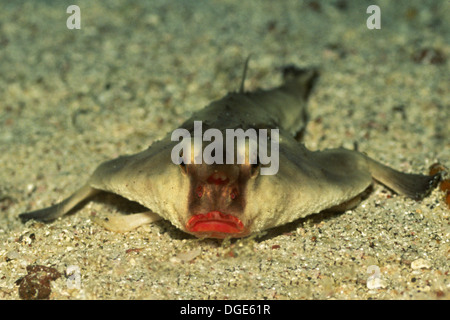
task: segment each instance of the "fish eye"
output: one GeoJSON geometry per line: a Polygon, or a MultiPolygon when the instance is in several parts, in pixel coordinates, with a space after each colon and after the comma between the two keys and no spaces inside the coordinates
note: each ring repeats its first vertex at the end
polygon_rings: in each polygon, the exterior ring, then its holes
{"type": "Polygon", "coordinates": [[[233,200],[237,198],[238,194],[237,190],[235,189],[230,193],[230,197],[232,201],[233,200]]]}
{"type": "Polygon", "coordinates": [[[258,175],[260,168],[260,163],[259,161],[255,164],[251,164],[251,169],[250,171],[251,177],[254,177],[258,175]]]}
{"type": "Polygon", "coordinates": [[[183,150],[181,150],[181,152],[179,154],[180,163],[179,166],[182,172],[182,173],[186,174],[187,172],[187,171],[186,165],[183,158],[183,150]]]}
{"type": "Polygon", "coordinates": [[[179,163],[180,170],[181,168],[182,173],[186,174],[187,172],[186,163],[185,165],[184,161],[181,161],[180,165],[179,163]]]}

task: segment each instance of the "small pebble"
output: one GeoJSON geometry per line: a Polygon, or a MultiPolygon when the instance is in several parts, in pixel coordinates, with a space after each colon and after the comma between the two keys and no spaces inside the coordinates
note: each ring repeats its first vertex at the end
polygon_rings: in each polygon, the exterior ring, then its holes
{"type": "Polygon", "coordinates": [[[419,258],[411,263],[411,268],[416,270],[417,269],[430,269],[431,267],[431,263],[428,261],[422,258],[419,258]]]}
{"type": "Polygon", "coordinates": [[[176,263],[183,262],[187,262],[191,261],[197,257],[201,252],[201,248],[197,248],[195,249],[190,251],[182,252],[178,254],[174,257],[170,259],[170,261],[176,263]]]}
{"type": "Polygon", "coordinates": [[[9,260],[14,260],[19,258],[19,253],[17,251],[13,250],[11,251],[10,251],[6,254],[6,258],[9,260]]]}

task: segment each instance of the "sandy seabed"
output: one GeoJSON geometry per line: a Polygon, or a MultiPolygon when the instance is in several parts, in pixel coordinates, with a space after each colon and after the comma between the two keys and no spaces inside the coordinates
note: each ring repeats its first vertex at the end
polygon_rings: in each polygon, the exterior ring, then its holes
{"type": "Polygon", "coordinates": [[[372,192],[357,208],[338,215],[317,214],[271,231],[265,235],[235,241],[197,240],[175,229],[169,222],[163,221],[123,234],[112,233],[93,223],[90,217],[126,213],[134,210],[132,205],[112,195],[98,196],[71,215],[49,224],[29,222],[24,225],[17,218],[19,213],[44,207],[61,200],[82,185],[101,161],[140,151],[175,128],[193,112],[239,87],[244,59],[252,53],[246,89],[267,88],[280,84],[279,67],[288,64],[320,67],[321,76],[309,103],[310,120],[305,137],[305,145],[312,150],[343,146],[351,149],[356,142],[359,149],[375,159],[406,172],[427,173],[431,164],[438,161],[450,167],[449,21],[450,1],[371,1],[381,8],[381,30],[368,30],[367,2],[345,1],[169,1],[165,0],[137,1],[76,1],[81,10],[81,30],[69,30],[66,26],[68,1],[16,1],[2,5],[0,12],[0,276],[0,299],[20,299],[17,281],[27,274],[27,266],[48,266],[62,275],[49,280],[49,293],[42,296],[52,299],[449,299],[449,211],[438,188],[420,203],[395,194],[377,184],[372,192]]]}

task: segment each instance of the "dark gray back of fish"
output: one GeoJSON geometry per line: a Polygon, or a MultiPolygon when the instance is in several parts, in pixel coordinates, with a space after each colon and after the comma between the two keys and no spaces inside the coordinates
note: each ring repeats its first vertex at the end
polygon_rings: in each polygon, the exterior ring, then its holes
{"type": "Polygon", "coordinates": [[[192,132],[193,128],[193,121],[203,121],[203,130],[210,128],[216,128],[222,130],[226,129],[241,128],[245,130],[249,128],[261,129],[262,128],[278,128],[282,130],[288,131],[290,135],[295,136],[305,128],[308,118],[306,106],[306,102],[318,77],[319,73],[316,69],[301,69],[293,66],[283,67],[283,84],[278,87],[268,90],[259,90],[252,92],[236,92],[228,93],[224,98],[214,101],[205,108],[197,112],[181,126],[192,132]]]}

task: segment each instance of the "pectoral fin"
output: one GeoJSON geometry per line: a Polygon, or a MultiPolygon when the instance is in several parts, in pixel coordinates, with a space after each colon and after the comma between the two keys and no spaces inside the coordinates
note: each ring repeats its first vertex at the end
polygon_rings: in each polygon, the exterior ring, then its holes
{"type": "Polygon", "coordinates": [[[427,196],[438,183],[441,179],[441,174],[429,175],[411,174],[405,173],[395,170],[367,157],[366,157],[369,169],[373,178],[395,192],[406,196],[416,200],[420,200],[427,196]]]}
{"type": "Polygon", "coordinates": [[[84,185],[84,186],[74,193],[69,197],[61,202],[49,207],[34,211],[23,213],[18,216],[22,222],[25,222],[32,219],[39,221],[48,222],[56,219],[66,214],[78,204],[81,202],[98,193],[101,190],[95,189],[88,185],[84,185]]]}
{"type": "Polygon", "coordinates": [[[364,172],[370,173],[372,178],[390,189],[396,193],[409,197],[416,200],[420,200],[427,196],[439,182],[441,178],[441,174],[429,175],[414,174],[401,172],[380,163],[359,152],[342,149],[336,149],[332,150],[326,150],[316,154],[316,163],[320,163],[323,168],[328,172],[339,173],[345,173],[348,179],[342,179],[342,182],[346,181],[346,186],[350,180],[363,175],[364,172]],[[349,171],[348,164],[353,163],[349,171]]]}
{"type": "Polygon", "coordinates": [[[154,222],[163,219],[158,215],[150,211],[148,212],[117,216],[110,217],[103,219],[104,218],[94,217],[93,220],[94,222],[100,225],[106,229],[110,231],[122,233],[130,231],[135,229],[140,226],[154,222]]]}

